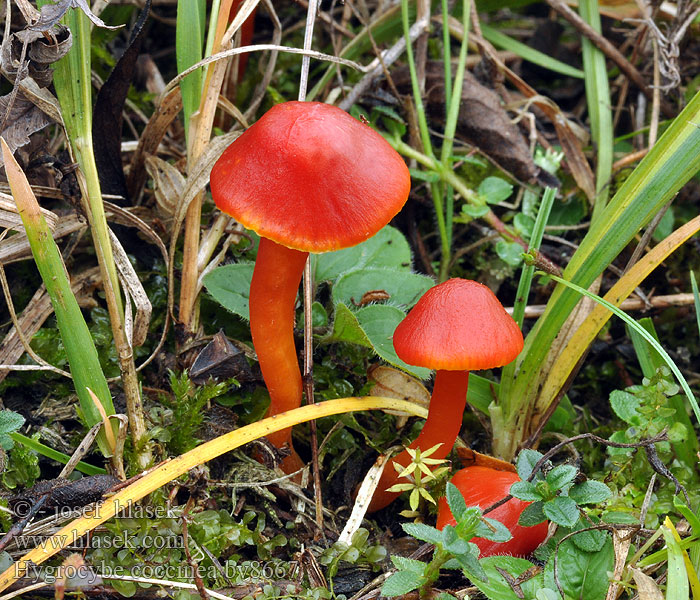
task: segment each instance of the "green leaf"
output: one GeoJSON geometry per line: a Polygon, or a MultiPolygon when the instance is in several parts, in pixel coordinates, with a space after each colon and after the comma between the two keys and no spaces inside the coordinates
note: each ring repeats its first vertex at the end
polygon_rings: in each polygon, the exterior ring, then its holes
{"type": "Polygon", "coordinates": [[[546,517],[543,511],[543,501],[536,501],[526,507],[521,514],[518,520],[518,523],[523,526],[527,527],[536,525],[546,520],[546,517]]]}
{"type": "MultiPolygon", "coordinates": [[[[465,573],[473,582],[480,581],[485,582],[488,578],[476,555],[471,552],[461,554],[454,556],[459,563],[465,573]]],[[[473,544],[469,544],[470,548],[478,552],[478,548],[473,544]]]]}
{"type": "Polygon", "coordinates": [[[574,480],[578,471],[573,465],[558,465],[551,470],[546,476],[546,480],[548,484],[553,491],[560,490],[564,488],[574,480]]]}
{"type": "Polygon", "coordinates": [[[405,523],[401,526],[407,534],[410,535],[419,540],[436,545],[442,543],[443,537],[442,532],[434,527],[421,523],[405,523]]]}
{"type": "MultiPolygon", "coordinates": [[[[585,598],[585,600],[604,600],[609,584],[608,572],[613,570],[614,564],[614,553],[611,539],[608,538],[602,549],[597,552],[585,552],[581,550],[569,539],[560,544],[557,553],[557,560],[558,578],[566,595],[575,598],[585,598]]],[[[556,589],[553,572],[553,554],[547,562],[545,570],[545,586],[552,589],[556,589]]]]}
{"type": "Polygon", "coordinates": [[[468,541],[459,537],[453,527],[446,526],[443,531],[443,536],[442,545],[445,550],[459,559],[459,556],[464,555],[471,555],[471,547],[468,541]]]}
{"type": "Polygon", "coordinates": [[[611,491],[605,483],[594,480],[588,480],[575,485],[569,491],[568,496],[578,504],[591,504],[603,502],[609,499],[612,495],[611,491]]]}
{"type": "Polygon", "coordinates": [[[639,398],[629,392],[618,390],[612,391],[609,398],[612,409],[618,417],[628,424],[636,426],[641,425],[641,416],[638,410],[641,404],[639,398]]]}
{"type": "Polygon", "coordinates": [[[488,205],[464,204],[462,207],[462,212],[468,216],[474,219],[480,218],[484,216],[489,213],[490,209],[488,205]]]}
{"type": "Polygon", "coordinates": [[[457,522],[462,518],[467,508],[464,497],[457,487],[451,482],[446,485],[446,499],[451,512],[457,522]]]}
{"type": "Polygon", "coordinates": [[[375,235],[359,245],[333,252],[311,256],[312,271],[316,282],[335,280],[338,276],[347,271],[354,269],[367,267],[382,268],[410,271],[412,263],[410,247],[404,236],[396,229],[390,226],[386,226],[375,235]]]}
{"type": "Polygon", "coordinates": [[[519,477],[524,481],[528,479],[532,473],[534,467],[543,456],[542,454],[534,450],[528,449],[524,449],[519,454],[516,461],[516,467],[519,477]]]}
{"type": "Polygon", "coordinates": [[[391,305],[403,305],[409,308],[413,306],[423,294],[435,284],[434,280],[426,276],[392,268],[361,268],[345,272],[337,279],[332,288],[332,298],[334,303],[342,302],[349,306],[354,302],[359,303],[365,293],[374,290],[382,290],[388,293],[390,297],[388,301],[391,305]]]}
{"type": "Polygon", "coordinates": [[[353,312],[343,303],[338,303],[335,308],[335,317],[332,334],[326,341],[355,343],[371,348],[383,359],[392,365],[405,370],[419,378],[426,379],[430,376],[430,370],[425,368],[412,366],[407,364],[398,358],[393,347],[392,339],[395,328],[405,316],[404,312],[394,306],[380,305],[370,305],[353,312]]]}
{"type": "Polygon", "coordinates": [[[427,566],[427,563],[418,560],[396,555],[392,555],[391,560],[396,568],[402,571],[408,571],[422,576],[424,573],[427,566]]]}
{"type": "Polygon", "coordinates": [[[508,242],[500,239],[495,246],[496,252],[500,258],[510,266],[519,266],[522,262],[522,254],[524,251],[521,245],[515,242],[508,242]]]}
{"type": "Polygon", "coordinates": [[[526,215],[522,213],[517,213],[514,218],[513,222],[516,229],[519,232],[525,237],[529,239],[534,229],[535,223],[535,219],[526,215]]]}
{"type": "Polygon", "coordinates": [[[512,484],[509,493],[513,496],[521,500],[528,502],[538,501],[543,499],[542,495],[538,492],[536,487],[532,482],[524,481],[519,481],[512,484]]]}
{"type": "MultiPolygon", "coordinates": [[[[508,556],[493,556],[481,559],[480,563],[488,579],[484,581],[473,581],[474,585],[490,600],[520,600],[519,596],[514,592],[511,586],[504,578],[499,570],[504,570],[515,579],[534,566],[531,562],[524,559],[508,556]]],[[[538,589],[543,587],[543,576],[540,574],[520,585],[526,599],[533,599],[538,589]]]]}
{"type": "Polygon", "coordinates": [[[478,194],[487,202],[491,204],[496,204],[506,200],[512,195],[513,187],[510,183],[499,177],[491,176],[482,181],[478,188],[478,194]]]}
{"type": "Polygon", "coordinates": [[[422,585],[425,581],[423,577],[410,571],[400,571],[393,574],[386,580],[381,589],[381,595],[388,597],[398,596],[409,593],[422,585]]]}
{"type": "Polygon", "coordinates": [[[12,449],[14,445],[14,440],[8,435],[18,430],[25,423],[25,418],[20,414],[10,410],[6,409],[0,411],[0,444],[4,450],[8,450],[12,449]]]}
{"type": "Polygon", "coordinates": [[[560,525],[567,527],[574,527],[579,519],[579,513],[578,506],[574,500],[565,496],[558,496],[547,502],[543,503],[542,509],[545,516],[550,520],[560,525]]]}
{"type": "Polygon", "coordinates": [[[218,303],[228,310],[244,319],[249,321],[249,291],[254,267],[254,263],[240,263],[218,267],[204,277],[203,282],[209,293],[218,303]]]}
{"type": "Polygon", "coordinates": [[[489,523],[490,527],[485,523],[480,521],[477,527],[476,536],[500,543],[508,541],[513,537],[509,529],[503,523],[491,518],[485,517],[485,520],[489,523]]]}
{"type": "Polygon", "coordinates": [[[610,536],[605,530],[587,530],[572,536],[571,538],[576,546],[581,550],[588,552],[596,552],[600,551],[610,536]]]}

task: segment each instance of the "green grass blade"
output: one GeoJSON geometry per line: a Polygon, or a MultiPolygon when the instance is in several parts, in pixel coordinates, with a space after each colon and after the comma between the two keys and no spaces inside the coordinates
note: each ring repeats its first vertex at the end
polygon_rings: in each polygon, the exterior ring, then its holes
{"type": "Polygon", "coordinates": [[[115,300],[119,313],[123,315],[123,308],[119,291],[119,283],[111,248],[97,170],[94,157],[92,137],[91,38],[90,20],[80,9],[70,9],[63,20],[73,35],[73,45],[66,56],[55,63],[54,84],[60,105],[65,128],[75,159],[79,164],[85,179],[84,201],[89,204],[90,222],[91,230],[98,254],[103,257],[101,262],[106,270],[115,293],[115,300]]]}
{"type": "MultiPolygon", "coordinates": [[[[632,239],[700,168],[700,103],[699,92],[670,126],[638,167],[634,170],[614,197],[601,213],[601,217],[594,223],[571,260],[564,273],[565,278],[586,289],[607,268],[632,239]]],[[[534,401],[540,381],[540,372],[554,340],[581,297],[575,292],[561,285],[554,290],[543,315],[527,337],[516,381],[509,394],[500,398],[507,429],[515,428],[515,422],[523,419],[534,401]]]]}
{"type": "Polygon", "coordinates": [[[555,281],[582,295],[586,296],[592,299],[596,302],[604,306],[620,318],[632,329],[646,341],[661,357],[674,374],[687,397],[698,422],[700,423],[700,408],[694,395],[682,373],[673,360],[653,335],[623,311],[599,296],[596,295],[584,288],[576,285],[571,282],[556,276],[541,272],[542,276],[548,276],[555,281]]]}
{"type": "MultiPolygon", "coordinates": [[[[103,421],[88,391],[88,387],[98,396],[108,416],[115,413],[109,388],[101,367],[96,349],[88,328],[73,292],[59,251],[43,216],[38,203],[24,174],[2,139],[2,152],[12,193],[19,210],[36,264],[52,303],[59,331],[64,345],[80,406],[86,422],[90,426],[103,421]]],[[[97,437],[98,444],[104,455],[109,457],[110,449],[103,430],[97,437]]]]}
{"type": "MultiPolygon", "coordinates": [[[[535,271],[535,266],[524,263],[515,299],[512,317],[522,330],[525,310],[528,300],[532,281],[535,271]]],[[[556,190],[552,188],[546,188],[543,194],[536,220],[531,236],[529,245],[531,249],[539,249],[556,195],[556,190]]],[[[503,368],[501,379],[501,390],[503,395],[508,395],[514,380],[517,365],[517,361],[513,361],[503,368]]],[[[494,404],[493,411],[498,410],[494,404]]]]}
{"type": "Polygon", "coordinates": [[[563,75],[580,79],[584,78],[584,71],[571,66],[520,42],[481,22],[481,29],[484,37],[495,46],[514,53],[524,59],[541,67],[563,75]]]}
{"type": "MultiPolygon", "coordinates": [[[[8,435],[16,442],[36,452],[41,455],[54,460],[62,464],[67,464],[71,457],[66,454],[56,450],[38,441],[17,432],[13,432],[8,435]]],[[[86,475],[95,475],[107,473],[105,469],[80,461],[76,464],[76,469],[86,475]]]]}
{"type": "Polygon", "coordinates": [[[690,275],[692,290],[694,298],[694,303],[699,335],[700,333],[700,293],[698,289],[698,285],[693,271],[691,271],[690,275]]]}
{"type": "MultiPolygon", "coordinates": [[[[182,72],[198,62],[202,59],[204,36],[204,24],[205,20],[204,3],[200,0],[178,0],[177,7],[176,32],[176,60],[178,72],[182,72]]],[[[189,124],[190,118],[199,108],[202,90],[203,74],[202,69],[198,69],[180,81],[183,105],[184,121],[186,139],[189,140],[189,124]]]]}
{"type": "MultiPolygon", "coordinates": [[[[585,88],[593,141],[596,152],[596,200],[591,221],[595,222],[607,204],[610,179],[612,175],[613,151],[613,128],[610,93],[605,56],[588,38],[582,37],[582,52],[585,77],[585,88]]],[[[601,23],[598,5],[598,0],[579,0],[579,11],[583,19],[597,32],[601,33],[601,23]]]]}

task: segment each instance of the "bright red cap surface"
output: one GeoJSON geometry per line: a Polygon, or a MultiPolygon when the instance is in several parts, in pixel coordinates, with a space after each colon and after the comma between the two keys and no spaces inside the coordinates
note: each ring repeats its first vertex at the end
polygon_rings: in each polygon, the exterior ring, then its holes
{"type": "Polygon", "coordinates": [[[288,247],[311,252],[326,252],[358,244],[375,234],[397,214],[407,199],[410,187],[410,174],[402,158],[378,133],[337,107],[316,102],[287,102],[273,107],[226,149],[213,168],[210,179],[213,198],[220,209],[260,235],[288,247]]]}
{"type": "Polygon", "coordinates": [[[428,290],[394,331],[393,344],[398,356],[408,364],[441,370],[479,370],[502,366],[514,360],[523,348],[523,336],[517,325],[488,287],[473,281],[461,279],[451,279],[428,290]]]}

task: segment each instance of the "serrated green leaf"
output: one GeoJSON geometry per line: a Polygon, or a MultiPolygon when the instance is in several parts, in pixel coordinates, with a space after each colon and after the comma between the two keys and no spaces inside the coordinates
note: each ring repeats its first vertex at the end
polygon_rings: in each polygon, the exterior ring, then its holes
{"type": "Polygon", "coordinates": [[[453,483],[449,482],[446,488],[446,499],[451,512],[457,522],[460,520],[464,514],[467,508],[463,495],[453,483]]]}
{"type": "Polygon", "coordinates": [[[572,536],[571,538],[579,549],[588,552],[597,552],[601,550],[609,537],[608,531],[600,530],[587,530],[572,536]]]}
{"type": "MultiPolygon", "coordinates": [[[[488,578],[476,555],[471,552],[461,554],[454,556],[467,576],[475,583],[478,581],[486,582],[488,578]]],[[[470,548],[476,548],[475,544],[470,544],[470,548]]]]}
{"type": "Polygon", "coordinates": [[[239,263],[219,267],[213,270],[203,278],[204,285],[211,296],[226,309],[244,319],[249,321],[249,291],[254,268],[254,263],[239,263]]]}
{"type": "Polygon", "coordinates": [[[381,595],[387,597],[399,596],[410,592],[418,588],[425,582],[423,577],[410,571],[400,571],[393,574],[386,580],[381,589],[381,595]]]}
{"type": "Polygon", "coordinates": [[[540,501],[536,501],[526,507],[521,514],[518,521],[520,525],[527,527],[536,525],[546,520],[543,510],[543,502],[540,501]]]}
{"type": "Polygon", "coordinates": [[[382,268],[381,267],[410,271],[412,262],[410,247],[404,236],[396,229],[390,226],[386,226],[371,238],[356,246],[333,252],[311,256],[312,271],[316,282],[329,281],[335,280],[338,276],[347,271],[354,269],[367,267],[382,268]]]}
{"type": "Polygon", "coordinates": [[[402,527],[405,532],[419,540],[436,545],[442,543],[443,537],[442,532],[434,527],[421,523],[403,523],[402,527]]]}
{"type": "Polygon", "coordinates": [[[605,483],[594,480],[588,480],[575,485],[569,490],[568,495],[572,499],[578,504],[590,504],[603,502],[609,499],[612,495],[611,491],[605,483]]]}
{"type": "Polygon", "coordinates": [[[538,492],[536,487],[533,483],[526,481],[520,481],[512,484],[509,493],[513,496],[524,501],[531,502],[543,499],[542,495],[538,492]]]}
{"type": "Polygon", "coordinates": [[[392,365],[405,370],[419,378],[426,379],[430,376],[430,370],[425,368],[412,366],[399,359],[393,347],[392,339],[395,328],[405,316],[404,312],[394,306],[380,305],[370,305],[353,312],[343,303],[338,303],[335,307],[335,317],[333,331],[330,337],[327,341],[356,343],[373,349],[380,357],[392,365]]]}
{"type": "Polygon", "coordinates": [[[412,307],[428,289],[434,286],[435,282],[427,276],[391,268],[373,268],[367,267],[348,271],[340,275],[332,287],[332,297],[334,304],[340,302],[350,306],[354,302],[359,303],[365,293],[375,290],[385,291],[389,296],[388,302],[394,305],[402,305],[408,308],[412,307]]]}
{"type": "Polygon", "coordinates": [[[528,479],[532,473],[534,467],[538,461],[542,458],[542,454],[534,450],[528,449],[524,449],[519,454],[516,461],[516,467],[519,477],[524,481],[528,479]]]}
{"type": "Polygon", "coordinates": [[[580,515],[578,506],[574,500],[565,496],[558,496],[547,502],[543,503],[542,510],[545,516],[550,520],[565,527],[574,527],[578,521],[580,515]]]}
{"type": "Polygon", "coordinates": [[[545,479],[548,484],[553,491],[562,489],[572,482],[576,476],[578,471],[573,465],[558,465],[548,472],[545,479]]]}
{"type": "MultiPolygon", "coordinates": [[[[608,572],[612,571],[614,566],[614,554],[612,542],[609,537],[599,552],[585,552],[579,549],[570,538],[560,544],[557,553],[557,560],[558,578],[566,595],[575,598],[585,598],[585,600],[603,600],[606,596],[609,584],[608,572]]],[[[547,563],[545,570],[544,585],[551,589],[557,589],[553,574],[554,552],[547,563]]]]}
{"type": "Polygon", "coordinates": [[[636,396],[628,392],[620,390],[616,390],[611,393],[609,398],[612,409],[618,417],[628,424],[638,426],[641,424],[641,416],[638,411],[641,402],[636,396]]]}
{"type": "Polygon", "coordinates": [[[485,518],[489,525],[485,523],[480,522],[475,533],[477,537],[481,537],[492,541],[501,543],[509,540],[512,538],[512,534],[506,526],[497,520],[486,517],[485,518]]]}
{"type": "Polygon", "coordinates": [[[25,422],[25,418],[20,414],[10,410],[6,409],[0,411],[0,434],[8,434],[17,431],[25,422]]]}
{"type": "MultiPolygon", "coordinates": [[[[499,570],[504,570],[515,579],[534,566],[531,562],[524,559],[508,556],[494,556],[481,559],[480,562],[488,579],[484,581],[477,581],[473,582],[485,596],[491,600],[520,600],[519,596],[513,591],[512,587],[504,578],[499,570]]],[[[530,599],[534,597],[537,590],[543,587],[542,583],[543,579],[541,574],[522,583],[521,588],[526,598],[530,599]]]]}
{"type": "Polygon", "coordinates": [[[400,570],[414,573],[422,576],[424,573],[427,566],[427,563],[418,560],[396,555],[392,555],[391,560],[395,567],[400,570]]]}

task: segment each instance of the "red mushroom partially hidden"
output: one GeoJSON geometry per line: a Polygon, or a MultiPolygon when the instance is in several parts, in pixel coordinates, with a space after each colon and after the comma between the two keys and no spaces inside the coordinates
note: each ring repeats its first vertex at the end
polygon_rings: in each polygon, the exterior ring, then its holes
{"type": "MultiPolygon", "coordinates": [[[[293,335],[296,296],[308,253],[327,252],[355,245],[374,235],[396,215],[406,201],[410,187],[410,176],[404,161],[379,134],[337,107],[320,103],[288,102],[275,106],[230,145],[214,166],[210,179],[212,194],[218,207],[261,236],[249,299],[251,334],[271,400],[268,416],[301,406],[302,384],[293,335]]],[[[270,441],[280,448],[285,442],[291,447],[291,429],[269,435],[270,441]]],[[[288,473],[303,465],[294,450],[281,466],[288,473]]]]}
{"type": "MultiPolygon", "coordinates": [[[[545,522],[529,527],[518,524],[519,516],[530,503],[513,498],[485,515],[502,523],[510,530],[512,537],[509,541],[500,543],[482,538],[475,538],[470,540],[479,547],[481,557],[496,555],[528,556],[546,539],[549,524],[545,522]]],[[[497,470],[481,466],[471,466],[458,471],[450,481],[461,491],[467,506],[475,506],[485,509],[506,497],[512,484],[520,480],[518,473],[497,470]]],[[[439,501],[436,527],[441,530],[448,524],[455,526],[456,522],[448,506],[446,498],[442,497],[439,501]]]]}
{"type": "MultiPolygon", "coordinates": [[[[518,327],[489,288],[477,282],[461,279],[451,279],[428,290],[394,331],[393,343],[397,354],[406,363],[437,370],[427,419],[420,434],[409,447],[426,450],[437,444],[443,444],[430,457],[437,459],[445,458],[452,448],[459,433],[466,404],[469,371],[503,366],[516,358],[523,346],[523,337],[518,327]]],[[[399,493],[385,491],[397,482],[397,472],[390,462],[384,470],[368,510],[375,511],[387,506],[399,493]]],[[[412,460],[407,451],[403,451],[391,461],[405,467],[412,460]]]]}

